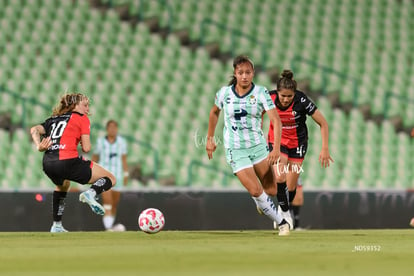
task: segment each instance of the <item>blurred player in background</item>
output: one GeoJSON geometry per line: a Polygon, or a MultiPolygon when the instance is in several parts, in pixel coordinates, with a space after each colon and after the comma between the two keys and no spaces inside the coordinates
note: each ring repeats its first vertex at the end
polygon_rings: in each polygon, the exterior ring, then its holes
{"type": "Polygon", "coordinates": [[[224,110],[224,143],[227,161],[232,168],[233,172],[252,197],[256,204],[262,212],[279,225],[279,235],[289,235],[289,223],[281,217],[269,195],[274,196],[276,191],[271,165],[278,160],[280,153],[279,149],[281,130],[281,124],[273,102],[265,88],[252,82],[254,75],[254,64],[247,56],[237,56],[233,62],[233,76],[229,86],[224,86],[217,92],[214,104],[210,112],[206,148],[209,159],[211,159],[216,148],[214,133],[221,110],[224,110]],[[269,154],[261,126],[262,114],[265,110],[274,126],[275,148],[269,154]]]}
{"type": "MultiPolygon", "coordinates": [[[[306,115],[311,116],[314,121],[320,126],[322,138],[322,148],[319,157],[319,161],[322,167],[328,167],[333,160],[330,155],[328,143],[329,135],[327,121],[311,100],[302,92],[297,90],[297,84],[293,77],[293,73],[289,70],[284,70],[277,82],[277,90],[270,91],[270,95],[276,106],[276,108],[282,123],[282,134],[280,146],[281,155],[280,160],[274,167],[277,186],[277,197],[283,218],[291,222],[291,217],[289,209],[289,202],[293,201],[295,197],[297,184],[299,176],[302,170],[302,164],[307,151],[308,141],[308,132],[306,124],[306,115]]],[[[273,122],[270,122],[268,137],[269,150],[271,150],[274,146],[273,122]]]]}
{"type": "Polygon", "coordinates": [[[129,175],[127,161],[127,145],[126,141],[122,136],[118,135],[118,123],[113,120],[109,120],[106,125],[107,136],[103,137],[98,137],[96,145],[92,157],[92,161],[97,162],[115,175],[118,184],[114,186],[111,190],[102,193],[103,206],[105,210],[105,214],[103,218],[103,223],[106,230],[111,231],[125,231],[125,227],[121,224],[114,224],[118,206],[121,195],[120,191],[122,188],[122,184],[127,186],[129,175]]]}
{"type": "Polygon", "coordinates": [[[82,158],[78,153],[77,147],[80,142],[82,151],[86,153],[90,151],[91,147],[90,138],[90,122],[88,117],[89,109],[89,98],[82,94],[77,93],[64,95],[61,99],[59,103],[54,109],[51,117],[41,124],[31,127],[31,135],[38,151],[44,152],[43,161],[43,170],[56,186],[53,196],[53,203],[52,207],[53,219],[53,223],[50,232],[67,232],[62,223],[62,218],[65,206],[64,202],[68,191],[70,187],[70,181],[74,181],[82,184],[93,183],[91,187],[79,196],[80,201],[86,203],[91,207],[92,211],[100,215],[104,215],[104,208],[95,200],[95,196],[100,194],[104,191],[111,189],[112,185],[116,184],[115,176],[111,173],[97,164],[82,158]]]}

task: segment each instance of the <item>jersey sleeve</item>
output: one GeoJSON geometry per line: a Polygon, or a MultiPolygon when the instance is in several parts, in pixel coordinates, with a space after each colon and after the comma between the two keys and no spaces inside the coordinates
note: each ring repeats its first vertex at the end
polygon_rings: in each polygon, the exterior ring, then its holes
{"type": "Polygon", "coordinates": [[[276,108],[275,107],[275,105],[270,95],[268,90],[266,88],[262,88],[264,89],[260,95],[260,97],[259,99],[261,103],[262,104],[265,111],[276,108]]]}
{"type": "Polygon", "coordinates": [[[50,121],[48,118],[47,120],[40,124],[44,129],[45,131],[45,136],[49,136],[48,130],[49,130],[50,123],[48,122],[50,121]]]}
{"type": "Polygon", "coordinates": [[[224,101],[224,93],[225,89],[223,88],[222,88],[216,93],[215,100],[215,104],[220,110],[223,109],[224,101]]]}
{"type": "Polygon", "coordinates": [[[306,114],[310,116],[314,114],[314,113],[317,109],[317,107],[314,102],[310,100],[306,95],[302,93],[300,99],[300,101],[305,110],[306,114]]]}

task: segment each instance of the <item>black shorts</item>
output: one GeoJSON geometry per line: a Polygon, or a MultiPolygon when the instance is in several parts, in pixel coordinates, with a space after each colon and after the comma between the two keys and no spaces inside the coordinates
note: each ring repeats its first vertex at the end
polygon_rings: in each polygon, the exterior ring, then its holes
{"type": "Polygon", "coordinates": [[[92,174],[92,167],[93,163],[89,160],[86,160],[81,157],[69,159],[64,160],[48,161],[43,160],[43,170],[47,176],[51,179],[54,184],[59,186],[63,184],[64,180],[74,181],[81,184],[87,184],[91,178],[92,174]]]}
{"type": "MultiPolygon", "coordinates": [[[[295,148],[288,148],[284,146],[281,146],[280,148],[281,154],[282,154],[288,157],[288,160],[294,161],[301,162],[304,160],[307,150],[307,146],[308,146],[307,142],[306,142],[301,145],[295,148]]],[[[273,145],[272,143],[268,143],[269,148],[269,152],[273,150],[273,145]]]]}

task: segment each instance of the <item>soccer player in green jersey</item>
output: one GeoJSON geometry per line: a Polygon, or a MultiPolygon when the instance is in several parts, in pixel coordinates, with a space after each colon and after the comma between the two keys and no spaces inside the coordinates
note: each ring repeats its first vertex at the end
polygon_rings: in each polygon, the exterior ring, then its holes
{"type": "Polygon", "coordinates": [[[124,231],[125,227],[121,223],[114,224],[121,195],[122,186],[126,186],[128,182],[128,177],[129,175],[127,161],[127,143],[124,137],[118,134],[118,123],[114,120],[109,120],[106,125],[107,134],[103,137],[98,137],[91,160],[98,163],[109,171],[113,173],[117,180],[117,184],[110,190],[102,193],[103,206],[105,210],[105,214],[103,218],[103,222],[104,226],[107,231],[124,231]]]}
{"type": "Polygon", "coordinates": [[[224,86],[217,92],[214,104],[210,112],[206,148],[209,159],[211,159],[216,148],[214,134],[220,112],[224,110],[224,128],[223,135],[227,161],[232,168],[233,172],[252,197],[259,209],[267,216],[279,225],[279,235],[289,235],[289,224],[277,211],[275,204],[269,196],[275,196],[277,191],[271,166],[276,163],[280,155],[281,123],[273,102],[266,88],[253,83],[254,71],[254,63],[246,56],[242,55],[236,57],[233,62],[233,77],[228,86],[224,86]],[[262,129],[262,112],[267,113],[274,126],[275,148],[269,153],[262,129]]]}

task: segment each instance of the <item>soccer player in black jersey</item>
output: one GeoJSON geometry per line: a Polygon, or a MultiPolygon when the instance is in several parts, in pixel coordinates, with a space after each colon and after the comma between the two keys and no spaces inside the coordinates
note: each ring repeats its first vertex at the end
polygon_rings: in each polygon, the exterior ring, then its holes
{"type": "Polygon", "coordinates": [[[95,196],[111,188],[116,182],[114,175],[96,163],[86,160],[79,156],[77,148],[80,142],[82,151],[86,153],[90,151],[91,147],[90,136],[90,122],[88,118],[89,108],[89,98],[82,94],[77,93],[64,95],[60,100],[59,104],[54,108],[52,116],[42,123],[31,128],[31,135],[38,151],[44,152],[43,161],[43,170],[55,185],[55,190],[53,194],[53,203],[52,207],[53,215],[53,223],[50,232],[68,232],[63,226],[61,221],[65,206],[64,201],[70,186],[70,181],[74,181],[82,184],[93,183],[90,189],[80,194],[79,200],[87,204],[91,207],[92,211],[100,215],[104,215],[104,208],[95,200],[95,196]]]}
{"type": "MultiPolygon", "coordinates": [[[[328,124],[322,113],[318,110],[315,104],[302,92],[297,90],[297,84],[293,77],[293,73],[289,70],[284,70],[277,82],[277,90],[269,91],[275,105],[282,123],[282,134],[280,146],[281,155],[280,160],[274,167],[277,186],[277,196],[282,216],[287,220],[292,221],[289,209],[289,204],[295,197],[297,181],[302,170],[302,164],[307,150],[308,138],[308,132],[306,124],[306,120],[307,116],[311,116],[314,121],[320,126],[322,138],[322,148],[319,157],[319,161],[322,167],[328,167],[333,160],[330,156],[328,142],[329,137],[328,124]]],[[[270,122],[268,140],[270,151],[273,146],[273,126],[270,122]]]]}

